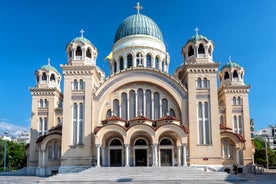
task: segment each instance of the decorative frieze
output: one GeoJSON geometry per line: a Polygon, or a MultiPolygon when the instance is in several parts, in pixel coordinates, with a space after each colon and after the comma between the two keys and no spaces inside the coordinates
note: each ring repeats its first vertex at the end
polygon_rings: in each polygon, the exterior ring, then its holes
{"type": "Polygon", "coordinates": [[[83,95],[75,95],[71,96],[71,99],[74,100],[84,100],[85,98],[85,96],[83,95]]]}
{"type": "Polygon", "coordinates": [[[234,109],[233,108],[232,113],[243,113],[243,109],[234,109]]]}
{"type": "Polygon", "coordinates": [[[209,99],[210,98],[210,94],[197,94],[196,97],[198,99],[209,99]]]}
{"type": "Polygon", "coordinates": [[[48,115],[48,111],[41,111],[37,113],[39,114],[37,115],[48,115]]]}

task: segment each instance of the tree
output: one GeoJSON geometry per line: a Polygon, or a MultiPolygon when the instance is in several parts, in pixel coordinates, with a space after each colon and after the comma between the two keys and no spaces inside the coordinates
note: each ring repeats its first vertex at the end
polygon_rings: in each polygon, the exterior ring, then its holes
{"type": "MultiPolygon", "coordinates": [[[[254,141],[256,147],[255,151],[254,158],[256,164],[263,165],[265,168],[267,163],[266,158],[265,141],[264,139],[259,137],[260,138],[256,138],[252,140],[254,141]]],[[[268,148],[268,163],[270,166],[275,165],[276,165],[276,155],[274,151],[268,148]]]]}
{"type": "MultiPolygon", "coordinates": [[[[6,161],[6,165],[9,170],[14,169],[19,169],[25,166],[26,166],[26,157],[25,144],[21,143],[16,143],[11,141],[7,141],[6,153],[7,156],[6,161]]],[[[3,168],[4,166],[4,142],[6,141],[0,140],[0,167],[3,168]]]]}

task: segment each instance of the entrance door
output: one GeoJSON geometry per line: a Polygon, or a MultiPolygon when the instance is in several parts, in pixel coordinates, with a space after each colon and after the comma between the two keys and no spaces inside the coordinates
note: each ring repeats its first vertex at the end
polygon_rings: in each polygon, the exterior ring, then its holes
{"type": "Polygon", "coordinates": [[[135,149],[135,166],[147,166],[147,149],[135,149]]]}
{"type": "Polygon", "coordinates": [[[172,166],[172,149],[162,149],[160,150],[161,156],[161,166],[172,166]]]}
{"type": "Polygon", "coordinates": [[[120,149],[111,149],[110,152],[110,166],[116,166],[114,167],[122,166],[122,150],[120,149]]]}

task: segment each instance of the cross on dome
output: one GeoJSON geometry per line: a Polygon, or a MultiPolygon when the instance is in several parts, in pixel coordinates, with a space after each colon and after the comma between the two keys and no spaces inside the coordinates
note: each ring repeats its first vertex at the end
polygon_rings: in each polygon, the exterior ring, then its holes
{"type": "Polygon", "coordinates": [[[140,15],[140,10],[143,9],[143,6],[140,6],[140,3],[138,1],[136,6],[133,7],[137,10],[138,15],[139,13],[140,15]]]}
{"type": "Polygon", "coordinates": [[[85,31],[82,29],[80,30],[81,36],[83,39],[83,35],[85,31]]]}
{"type": "Polygon", "coordinates": [[[50,58],[48,58],[48,64],[50,67],[50,58]]]}
{"type": "Polygon", "coordinates": [[[195,30],[196,35],[197,37],[198,33],[199,30],[197,26],[194,30],[195,30]]]}

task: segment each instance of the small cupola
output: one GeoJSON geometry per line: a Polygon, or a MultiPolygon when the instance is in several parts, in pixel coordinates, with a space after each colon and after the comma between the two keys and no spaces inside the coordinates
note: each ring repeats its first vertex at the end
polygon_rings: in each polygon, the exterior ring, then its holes
{"type": "Polygon", "coordinates": [[[243,67],[241,67],[235,62],[231,61],[231,55],[229,58],[229,62],[224,65],[223,65],[221,70],[218,74],[219,79],[220,83],[220,86],[231,86],[240,85],[244,85],[244,71],[243,67]]]}
{"type": "Polygon", "coordinates": [[[82,36],[74,38],[69,44],[67,44],[66,49],[68,61],[69,66],[70,65],[96,65],[96,60],[98,52],[97,51],[96,47],[87,39],[83,36],[83,35],[85,31],[82,28],[80,32],[82,36]]]}
{"type": "Polygon", "coordinates": [[[60,74],[55,67],[51,66],[50,62],[50,58],[48,58],[48,64],[43,66],[35,72],[36,78],[36,87],[39,88],[56,88],[60,89],[60,85],[61,79],[62,78],[60,74]]]}
{"type": "Polygon", "coordinates": [[[182,54],[184,58],[184,62],[187,64],[200,63],[213,63],[212,59],[214,47],[214,45],[212,41],[207,39],[208,38],[199,34],[198,33],[199,30],[196,26],[195,31],[195,35],[190,38],[182,49],[182,54]]]}

